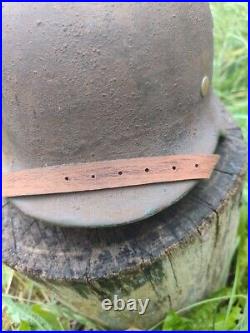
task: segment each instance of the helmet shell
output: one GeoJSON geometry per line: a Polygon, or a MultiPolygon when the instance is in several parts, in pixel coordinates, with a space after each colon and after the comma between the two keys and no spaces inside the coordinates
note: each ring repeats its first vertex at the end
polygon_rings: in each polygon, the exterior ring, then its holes
{"type": "MultiPolygon", "coordinates": [[[[208,4],[200,3],[5,3],[3,10],[3,77],[4,169],[9,171],[53,165],[137,157],[189,153],[213,153],[219,136],[218,105],[208,84],[212,79],[213,45],[211,13],[208,4]],[[204,77],[207,85],[204,94],[204,77]]],[[[186,193],[196,182],[190,181],[148,185],[126,188],[79,193],[48,195],[11,199],[19,208],[29,215],[57,224],[90,226],[109,225],[135,221],[145,218],[172,204],[186,193]]]]}

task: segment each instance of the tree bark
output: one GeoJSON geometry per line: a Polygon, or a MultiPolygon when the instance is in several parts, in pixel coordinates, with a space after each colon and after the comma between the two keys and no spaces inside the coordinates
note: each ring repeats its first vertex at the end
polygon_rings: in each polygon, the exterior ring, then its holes
{"type": "Polygon", "coordinates": [[[162,319],[170,309],[179,309],[202,299],[223,286],[227,279],[231,260],[234,253],[239,219],[239,208],[244,176],[246,169],[246,149],[242,139],[240,130],[225,113],[226,127],[224,137],[220,140],[216,153],[220,154],[221,158],[209,181],[200,181],[196,187],[178,202],[160,213],[146,220],[127,225],[109,228],[90,229],[69,228],[53,226],[24,215],[8,199],[3,205],[3,254],[4,262],[11,267],[46,285],[56,294],[59,300],[102,327],[111,329],[150,328],[162,319]],[[150,298],[148,308],[143,316],[134,311],[104,311],[100,303],[107,298],[113,300],[114,294],[125,300],[150,298]]]}

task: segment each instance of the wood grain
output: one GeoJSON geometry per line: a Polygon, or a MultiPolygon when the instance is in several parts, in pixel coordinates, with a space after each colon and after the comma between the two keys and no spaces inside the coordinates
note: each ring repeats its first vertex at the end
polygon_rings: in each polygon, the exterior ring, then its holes
{"type": "Polygon", "coordinates": [[[230,122],[224,136],[218,144],[217,152],[221,157],[209,181],[202,181],[178,202],[150,218],[136,223],[106,228],[71,228],[54,226],[26,215],[15,206],[12,199],[4,200],[2,225],[3,261],[9,266],[41,283],[45,283],[55,294],[59,300],[79,314],[93,321],[100,327],[111,330],[124,330],[132,327],[145,330],[152,327],[165,317],[168,311],[177,310],[206,298],[224,285],[227,279],[232,257],[235,253],[235,248],[239,218],[239,207],[244,177],[246,171],[247,151],[241,136],[240,129],[230,122]],[[115,294],[126,300],[133,298],[151,299],[145,315],[140,315],[135,311],[102,311],[101,301],[106,298],[112,299],[115,294]]]}
{"type": "Polygon", "coordinates": [[[164,182],[171,182],[184,180],[203,179],[209,178],[213,170],[219,159],[219,155],[174,155],[172,156],[167,156],[147,157],[106,161],[68,165],[64,165],[30,169],[13,172],[3,175],[3,197],[9,197],[60,193],[79,192],[139,185],[164,182]]]}

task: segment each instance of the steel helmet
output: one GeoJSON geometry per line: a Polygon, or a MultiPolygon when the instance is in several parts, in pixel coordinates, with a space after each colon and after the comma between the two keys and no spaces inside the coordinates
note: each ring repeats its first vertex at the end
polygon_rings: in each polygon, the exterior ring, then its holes
{"type": "MultiPolygon", "coordinates": [[[[9,171],[63,164],[171,154],[212,153],[215,149],[220,131],[220,105],[211,89],[213,54],[212,19],[208,4],[202,3],[5,3],[3,10],[3,140],[4,170],[9,171]]],[[[42,195],[12,198],[12,202],[26,214],[55,224],[75,226],[89,226],[112,225],[140,220],[155,214],[178,200],[195,185],[196,181],[184,181],[173,183],[165,183],[79,193],[42,195]]]]}

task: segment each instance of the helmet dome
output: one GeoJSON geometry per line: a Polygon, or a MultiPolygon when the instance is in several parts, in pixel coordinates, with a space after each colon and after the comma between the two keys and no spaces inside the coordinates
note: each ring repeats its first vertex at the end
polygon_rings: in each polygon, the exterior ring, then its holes
{"type": "MultiPolygon", "coordinates": [[[[5,3],[3,10],[3,84],[4,168],[8,171],[55,165],[147,156],[200,153],[212,153],[216,146],[219,133],[219,105],[211,90],[213,51],[212,22],[209,6],[203,3],[5,3]]],[[[194,181],[175,182],[99,191],[68,194],[46,195],[11,199],[25,214],[57,224],[89,226],[109,225],[136,221],[152,215],[173,203],[194,186],[194,181]]]]}

